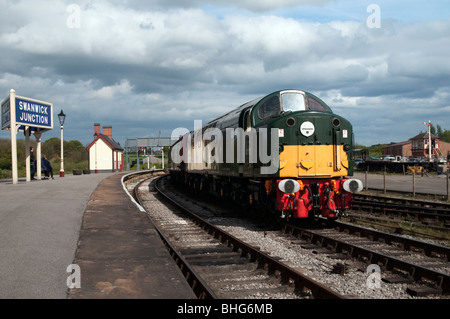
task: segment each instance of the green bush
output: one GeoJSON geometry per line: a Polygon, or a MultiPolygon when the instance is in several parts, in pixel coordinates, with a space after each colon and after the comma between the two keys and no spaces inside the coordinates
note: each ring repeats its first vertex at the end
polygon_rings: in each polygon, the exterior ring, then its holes
{"type": "MultiPolygon", "coordinates": [[[[72,174],[74,169],[88,170],[88,151],[79,141],[73,140],[71,141],[64,141],[64,172],[67,174],[72,174]]],[[[41,148],[41,154],[47,156],[47,157],[51,164],[54,174],[57,175],[60,170],[60,161],[61,143],[59,138],[52,138],[42,143],[41,148]]],[[[0,139],[0,178],[12,178],[11,155],[11,144],[10,140],[4,139],[0,139]]],[[[17,140],[18,173],[19,177],[25,177],[26,173],[25,140],[17,140]]],[[[31,145],[36,151],[36,142],[32,140],[31,145]]]]}

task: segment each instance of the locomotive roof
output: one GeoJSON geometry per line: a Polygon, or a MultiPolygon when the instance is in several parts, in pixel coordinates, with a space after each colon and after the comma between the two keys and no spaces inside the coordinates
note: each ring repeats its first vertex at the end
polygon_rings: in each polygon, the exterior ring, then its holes
{"type": "Polygon", "coordinates": [[[298,90],[279,90],[263,96],[261,96],[251,101],[245,103],[240,106],[221,116],[210,121],[207,125],[210,125],[214,123],[220,121],[218,120],[223,121],[224,119],[232,116],[233,117],[240,113],[245,109],[249,108],[255,105],[260,101],[266,97],[273,94],[278,93],[278,94],[282,92],[289,91],[296,91],[304,94],[306,93],[310,94],[309,93],[304,91],[298,90]]]}
{"type": "Polygon", "coordinates": [[[324,103],[321,99],[310,93],[305,91],[293,89],[287,89],[275,91],[271,93],[257,98],[253,100],[243,104],[227,113],[212,120],[206,124],[206,126],[227,127],[231,125],[236,124],[237,122],[236,118],[239,118],[239,115],[245,110],[251,108],[256,105],[262,100],[271,95],[278,94],[278,95],[284,92],[297,92],[305,95],[306,96],[311,96],[320,101],[327,109],[327,111],[332,112],[332,111],[325,102],[324,103]]]}
{"type": "Polygon", "coordinates": [[[227,117],[232,116],[234,117],[237,114],[241,113],[242,110],[249,108],[257,104],[260,100],[264,98],[266,96],[262,96],[260,97],[255,99],[249,102],[245,103],[229,112],[209,122],[208,125],[223,119],[227,117]]]}

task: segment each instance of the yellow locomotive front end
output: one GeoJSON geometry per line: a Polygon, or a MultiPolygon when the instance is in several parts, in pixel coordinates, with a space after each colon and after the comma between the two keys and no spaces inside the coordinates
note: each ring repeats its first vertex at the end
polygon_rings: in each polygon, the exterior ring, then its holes
{"type": "Polygon", "coordinates": [[[329,107],[321,100],[309,93],[297,91],[281,91],[280,96],[280,102],[283,116],[273,119],[268,125],[278,130],[280,148],[276,206],[283,216],[297,218],[316,217],[320,216],[333,219],[338,217],[350,208],[352,199],[351,193],[362,189],[362,183],[358,180],[349,179],[353,174],[353,129],[349,121],[333,113],[329,107]]]}

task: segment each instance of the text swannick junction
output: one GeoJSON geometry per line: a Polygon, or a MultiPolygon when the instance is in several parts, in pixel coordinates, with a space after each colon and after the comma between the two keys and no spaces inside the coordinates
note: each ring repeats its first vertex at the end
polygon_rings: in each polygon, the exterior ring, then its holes
{"type": "Polygon", "coordinates": [[[33,124],[48,126],[51,126],[51,120],[50,116],[51,108],[49,105],[45,105],[29,102],[18,99],[16,100],[17,110],[17,116],[18,122],[33,124]]]}

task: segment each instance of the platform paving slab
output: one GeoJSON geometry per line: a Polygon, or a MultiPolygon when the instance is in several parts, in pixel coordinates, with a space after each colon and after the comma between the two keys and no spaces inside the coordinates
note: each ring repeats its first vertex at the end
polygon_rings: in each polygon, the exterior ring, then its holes
{"type": "Polygon", "coordinates": [[[144,212],[140,211],[124,191],[119,180],[120,176],[111,176],[101,182],[92,195],[83,218],[74,264],[79,265],[81,272],[81,288],[70,288],[68,298],[77,299],[196,299],[195,295],[165,247],[156,230],[144,212]]]}
{"type": "Polygon", "coordinates": [[[21,179],[18,184],[13,184],[7,180],[0,180],[0,299],[59,299],[66,298],[68,289],[66,282],[69,275],[66,271],[68,266],[73,262],[80,230],[82,218],[91,195],[101,181],[114,173],[102,173],[104,174],[68,175],[62,178],[57,176],[52,180],[37,180],[29,182],[21,179]]]}
{"type": "Polygon", "coordinates": [[[22,178],[17,185],[7,180],[0,180],[0,299],[66,299],[121,298],[194,299],[195,296],[167,251],[152,224],[130,199],[123,189],[121,182],[122,173],[104,173],[98,174],[55,176],[54,180],[44,180],[27,182],[22,178]],[[81,288],[68,289],[67,280],[72,274],[68,267],[73,264],[79,265],[81,288]]]}

